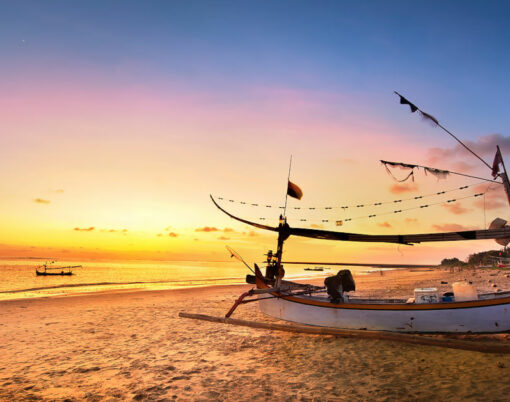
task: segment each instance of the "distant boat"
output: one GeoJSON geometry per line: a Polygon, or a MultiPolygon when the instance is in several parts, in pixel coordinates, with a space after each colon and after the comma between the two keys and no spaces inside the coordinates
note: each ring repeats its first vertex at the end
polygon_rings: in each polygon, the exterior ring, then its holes
{"type": "Polygon", "coordinates": [[[322,267],[316,267],[312,268],[304,268],[305,271],[324,271],[324,268],[322,267]]]}
{"type": "Polygon", "coordinates": [[[71,266],[50,266],[48,265],[55,263],[53,262],[49,263],[46,263],[36,268],[36,276],[68,276],[73,275],[72,268],[78,268],[82,267],[81,265],[71,266]]]}

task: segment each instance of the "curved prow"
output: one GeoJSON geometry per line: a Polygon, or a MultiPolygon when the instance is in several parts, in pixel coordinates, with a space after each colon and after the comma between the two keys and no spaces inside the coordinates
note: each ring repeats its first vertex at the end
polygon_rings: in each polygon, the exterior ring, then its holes
{"type": "Polygon", "coordinates": [[[215,200],[211,194],[210,197],[215,206],[224,213],[230,217],[236,220],[249,225],[262,229],[278,232],[278,227],[273,227],[256,223],[237,217],[223,209],[215,200]]]}

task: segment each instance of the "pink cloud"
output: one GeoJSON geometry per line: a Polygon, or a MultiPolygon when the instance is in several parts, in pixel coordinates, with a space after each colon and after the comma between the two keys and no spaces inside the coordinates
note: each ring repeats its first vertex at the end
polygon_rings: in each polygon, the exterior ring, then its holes
{"type": "MultiPolygon", "coordinates": [[[[496,146],[499,145],[503,153],[510,153],[510,136],[506,136],[499,134],[488,134],[483,136],[478,137],[476,141],[464,141],[466,145],[476,153],[485,157],[487,162],[491,164],[496,151],[496,146]]],[[[430,148],[428,152],[428,162],[432,164],[440,163],[444,164],[445,161],[451,165],[456,167],[460,170],[469,170],[477,165],[468,164],[462,161],[456,161],[452,163],[452,160],[459,158],[464,158],[467,156],[472,156],[464,147],[458,144],[450,148],[442,148],[438,147],[430,148]]],[[[477,162],[474,158],[473,162],[477,162]]]]}
{"type": "Polygon", "coordinates": [[[476,208],[488,210],[493,210],[503,208],[508,208],[508,203],[507,198],[502,185],[496,184],[484,184],[473,187],[473,191],[476,193],[485,193],[485,195],[477,198],[473,204],[476,208]]]}
{"type": "Polygon", "coordinates": [[[433,225],[432,224],[433,229],[437,230],[441,232],[455,232],[459,231],[472,230],[477,228],[473,226],[466,226],[459,224],[453,223],[449,223],[451,224],[433,225]]]}
{"type": "Polygon", "coordinates": [[[451,213],[457,215],[459,215],[467,213],[471,211],[472,210],[464,207],[459,203],[455,203],[453,204],[443,204],[442,206],[446,209],[451,213]]]}
{"type": "Polygon", "coordinates": [[[418,187],[416,183],[412,182],[410,183],[394,183],[394,184],[390,186],[389,191],[394,194],[399,194],[417,191],[418,187]]]}

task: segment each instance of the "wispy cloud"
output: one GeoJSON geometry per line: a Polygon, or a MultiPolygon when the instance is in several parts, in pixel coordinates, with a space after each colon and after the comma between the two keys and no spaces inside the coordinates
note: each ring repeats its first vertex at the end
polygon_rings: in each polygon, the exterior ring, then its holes
{"type": "Polygon", "coordinates": [[[225,236],[221,236],[217,238],[220,240],[230,240],[230,238],[225,236]]]}
{"type": "Polygon", "coordinates": [[[468,208],[463,207],[460,203],[455,203],[453,204],[443,204],[442,207],[446,209],[451,213],[457,215],[466,214],[473,210],[468,208]]]}
{"type": "Polygon", "coordinates": [[[43,204],[50,204],[51,201],[49,200],[39,198],[35,198],[33,201],[36,203],[43,204]]]}
{"type": "Polygon", "coordinates": [[[384,222],[376,224],[380,227],[386,228],[390,228],[393,226],[388,222],[384,222]]]}
{"type": "Polygon", "coordinates": [[[166,236],[174,238],[178,237],[178,234],[174,232],[171,232],[165,235],[163,233],[159,233],[158,232],[157,237],[161,237],[166,236]]]}
{"type": "Polygon", "coordinates": [[[451,224],[433,225],[432,224],[432,228],[439,231],[444,232],[452,232],[470,230],[476,229],[476,227],[472,226],[466,226],[459,224],[453,223],[449,223],[451,224]]]}
{"type": "MultiPolygon", "coordinates": [[[[502,151],[508,153],[510,152],[510,136],[506,136],[499,134],[488,134],[483,136],[478,137],[476,141],[464,141],[466,145],[479,155],[486,157],[488,162],[491,163],[493,159],[489,158],[495,155],[496,149],[496,145],[499,145],[502,151]]],[[[435,147],[428,150],[428,163],[434,164],[437,163],[452,162],[453,159],[458,158],[463,158],[468,155],[468,151],[458,143],[455,147],[445,148],[435,147]]],[[[466,165],[463,166],[469,169],[473,165],[466,165]]],[[[456,164],[463,162],[456,162],[452,166],[456,164]]],[[[473,162],[477,162],[474,158],[473,162]]]]}
{"type": "Polygon", "coordinates": [[[476,199],[474,205],[476,208],[488,210],[493,210],[507,207],[508,203],[504,189],[502,185],[496,184],[489,185],[485,184],[481,184],[483,185],[476,186],[472,189],[477,193],[485,192],[485,195],[476,199]]]}
{"type": "Polygon", "coordinates": [[[206,226],[204,227],[203,227],[195,229],[195,232],[215,232],[219,231],[219,229],[215,227],[212,227],[206,226]]]}
{"type": "Polygon", "coordinates": [[[124,234],[128,232],[128,229],[101,229],[100,232],[113,233],[124,233],[124,234]]]}
{"type": "Polygon", "coordinates": [[[77,231],[86,232],[90,232],[94,230],[95,228],[96,227],[82,228],[76,227],[72,230],[77,231]]]}

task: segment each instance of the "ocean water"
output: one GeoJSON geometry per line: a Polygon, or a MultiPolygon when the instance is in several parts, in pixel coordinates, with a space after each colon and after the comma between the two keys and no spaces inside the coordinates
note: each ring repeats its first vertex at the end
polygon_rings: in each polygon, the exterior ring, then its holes
{"type": "MultiPolygon", "coordinates": [[[[55,296],[115,290],[144,289],[171,289],[228,284],[244,284],[246,274],[252,274],[249,270],[236,260],[220,262],[176,261],[57,261],[54,266],[75,265],[83,265],[83,268],[74,268],[72,276],[36,276],[35,268],[43,264],[45,260],[23,259],[14,260],[0,260],[0,300],[23,298],[55,296]]],[[[286,265],[286,279],[303,279],[324,276],[336,272],[335,268],[327,269],[322,272],[304,271],[305,266],[296,266],[286,265]]]]}

